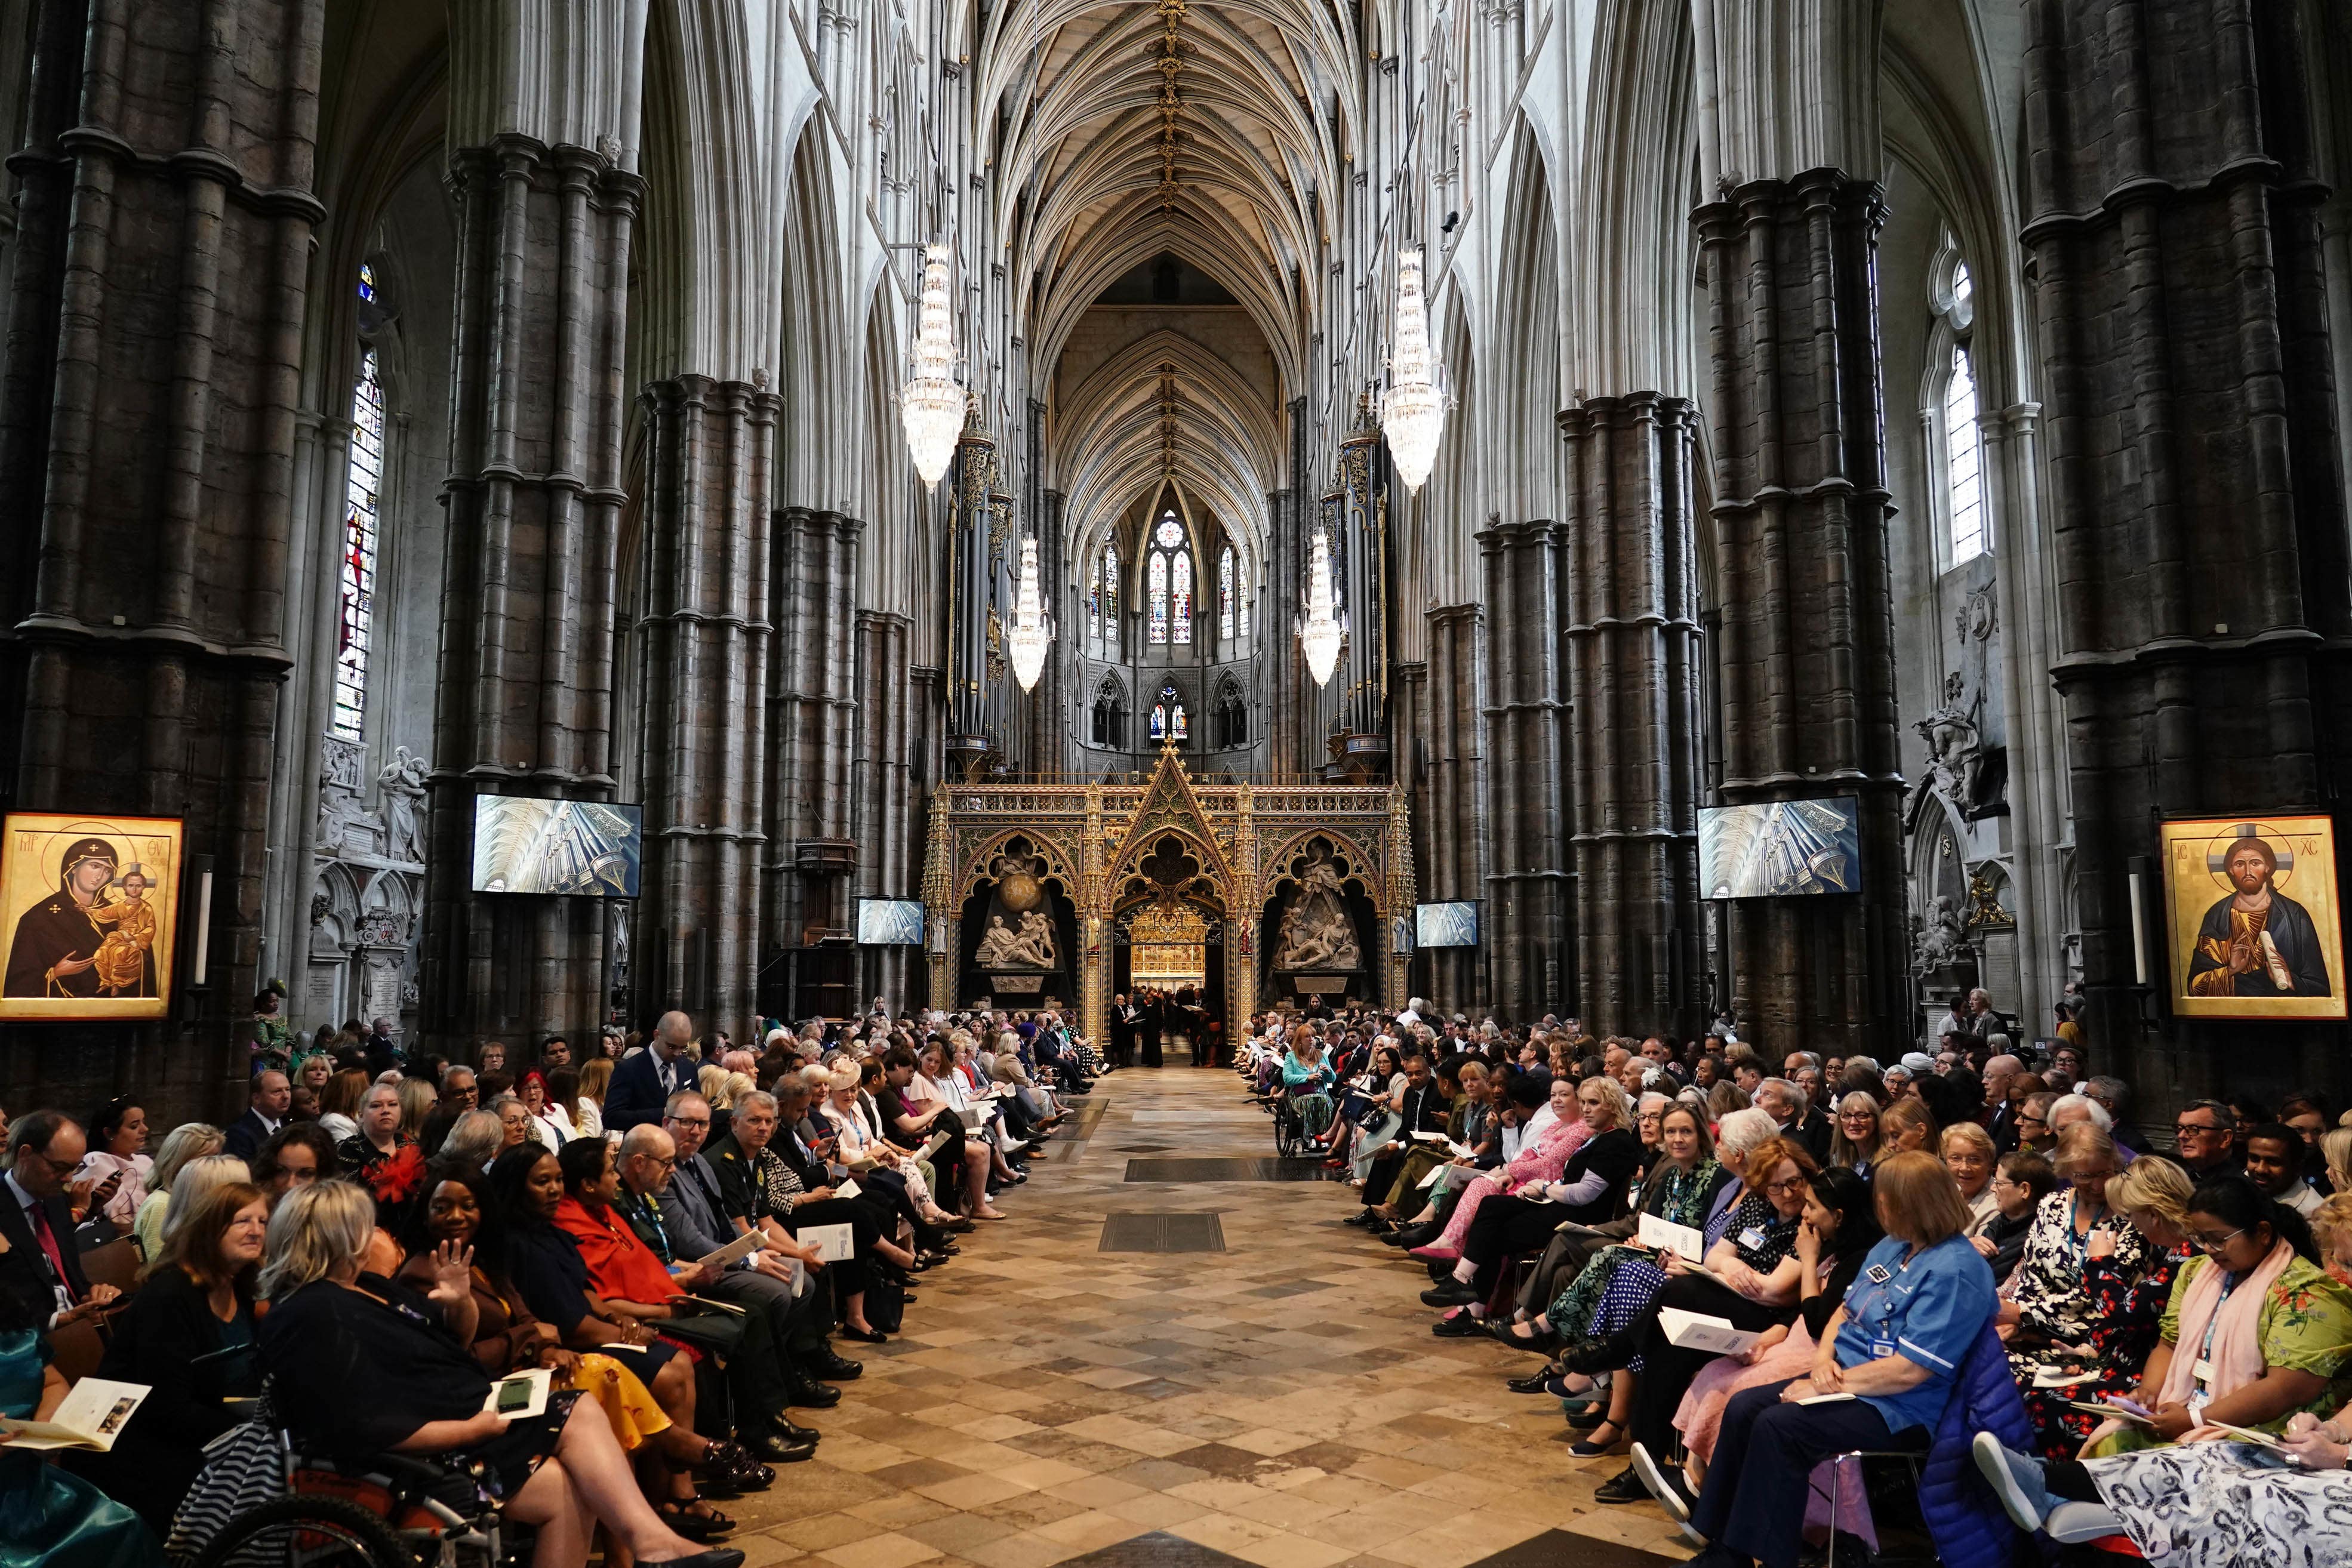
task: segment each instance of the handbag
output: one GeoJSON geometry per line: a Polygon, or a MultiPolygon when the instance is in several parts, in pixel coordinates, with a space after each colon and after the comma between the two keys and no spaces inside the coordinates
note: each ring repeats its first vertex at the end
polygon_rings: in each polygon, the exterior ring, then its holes
{"type": "MultiPolygon", "coordinates": [[[[165,1550],[166,1559],[178,1568],[192,1568],[220,1532],[236,1520],[289,1491],[287,1452],[271,1405],[270,1384],[265,1379],[254,1418],[222,1434],[205,1448],[205,1461],[175,1513],[165,1550]]],[[[258,1540],[236,1554],[223,1568],[269,1568],[270,1560],[283,1550],[258,1540]]]]}

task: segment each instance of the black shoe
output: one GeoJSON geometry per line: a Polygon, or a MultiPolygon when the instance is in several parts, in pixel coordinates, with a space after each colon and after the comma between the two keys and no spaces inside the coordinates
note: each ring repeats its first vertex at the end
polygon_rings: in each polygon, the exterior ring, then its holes
{"type": "Polygon", "coordinates": [[[1562,1346],[1559,1359],[1565,1371],[1591,1376],[1601,1372],[1621,1369],[1631,1360],[1632,1347],[1620,1345],[1620,1335],[1606,1338],[1591,1337],[1562,1346]]]}
{"type": "Polygon", "coordinates": [[[1605,1402],[1597,1402],[1569,1411],[1565,1416],[1566,1425],[1572,1430],[1590,1431],[1602,1425],[1607,1419],[1607,1407],[1605,1402]]]}
{"type": "Polygon", "coordinates": [[[835,1331],[843,1337],[866,1343],[880,1344],[888,1343],[888,1335],[870,1329],[862,1330],[845,1322],[835,1331]]]}
{"type": "Polygon", "coordinates": [[[730,1547],[708,1549],[687,1557],[669,1560],[651,1568],[740,1568],[746,1558],[742,1551],[730,1547]]]}
{"type": "Polygon", "coordinates": [[[1535,1374],[1523,1377],[1513,1378],[1507,1381],[1507,1388],[1512,1393],[1524,1395],[1539,1395],[1547,1392],[1546,1385],[1553,1375],[1548,1366],[1535,1374]]]}
{"type": "Polygon", "coordinates": [[[780,1411],[770,1416],[769,1424],[773,1434],[794,1447],[804,1443],[813,1447],[821,1440],[822,1434],[818,1430],[800,1426],[791,1421],[785,1412],[780,1411]]]}
{"type": "Polygon", "coordinates": [[[1596,1502],[1616,1504],[1650,1500],[1650,1494],[1631,1465],[1597,1489],[1594,1495],[1596,1502]]]}
{"type": "Polygon", "coordinates": [[[1444,1308],[1468,1305],[1483,1299],[1483,1294],[1473,1286],[1449,1277],[1432,1289],[1422,1293],[1421,1299],[1424,1305],[1444,1308]]]}
{"type": "Polygon", "coordinates": [[[792,1406],[822,1409],[834,1407],[841,1402],[841,1389],[806,1378],[796,1380],[789,1391],[787,1404],[792,1406]]]}
{"type": "Polygon", "coordinates": [[[762,1459],[782,1463],[803,1462],[814,1457],[817,1448],[814,1442],[797,1443],[789,1440],[780,1434],[772,1433],[759,1437],[740,1439],[744,1447],[762,1459]]]}
{"type": "Polygon", "coordinates": [[[1367,1207],[1352,1216],[1347,1218],[1342,1223],[1358,1228],[1370,1228],[1379,1222],[1380,1217],[1376,1215],[1370,1207],[1367,1207]]]}
{"type": "Polygon", "coordinates": [[[975,1228],[974,1224],[971,1219],[961,1217],[953,1217],[938,1228],[951,1234],[968,1234],[975,1228]]]}
{"type": "Polygon", "coordinates": [[[1433,1324],[1433,1333],[1438,1337],[1467,1338],[1483,1336],[1483,1325],[1465,1310],[1445,1315],[1433,1324]]]}
{"type": "Polygon", "coordinates": [[[853,1380],[863,1375],[864,1364],[840,1356],[828,1348],[804,1357],[812,1376],[830,1378],[837,1382],[853,1380]]]}

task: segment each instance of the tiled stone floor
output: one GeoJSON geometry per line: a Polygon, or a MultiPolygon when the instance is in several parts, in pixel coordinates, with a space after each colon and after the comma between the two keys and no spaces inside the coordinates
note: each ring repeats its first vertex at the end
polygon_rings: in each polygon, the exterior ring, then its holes
{"type": "Polygon", "coordinates": [[[1131,1155],[1271,1156],[1272,1133],[1229,1071],[1173,1067],[1112,1073],[1003,1205],[1013,1218],[965,1239],[963,1256],[923,1279],[904,1333],[884,1346],[841,1345],[868,1366],[836,1409],[795,1415],[824,1434],[815,1460],[781,1469],[773,1490],[728,1503],[749,1568],[805,1560],[805,1568],[1045,1568],[1098,1552],[1104,1563],[1183,1559],[1183,1542],[1264,1568],[1464,1568],[1525,1542],[1564,1568],[1687,1557],[1669,1521],[1654,1506],[1596,1508],[1591,1494],[1623,1460],[1574,1460],[1554,1402],[1509,1395],[1501,1381],[1533,1364],[1492,1343],[1433,1339],[1421,1271],[1340,1221],[1354,1209],[1342,1187],[1295,1182],[1135,1184],[1123,1179],[1131,1155]],[[1105,1217],[1133,1212],[1215,1212],[1225,1250],[1160,1254],[1098,1250],[1105,1217]]]}

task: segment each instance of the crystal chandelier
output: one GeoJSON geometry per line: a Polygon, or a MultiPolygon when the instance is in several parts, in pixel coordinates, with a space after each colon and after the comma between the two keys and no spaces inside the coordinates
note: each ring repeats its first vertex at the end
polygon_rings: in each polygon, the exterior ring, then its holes
{"type": "Polygon", "coordinates": [[[1008,641],[1013,671],[1024,692],[1033,690],[1041,674],[1052,635],[1052,626],[1042,605],[1039,585],[1038,549],[1034,535],[1022,539],[1020,569],[1008,641]]]}
{"type": "Polygon", "coordinates": [[[1308,587],[1304,604],[1306,618],[1300,635],[1310,674],[1318,686],[1327,685],[1335,669],[1344,633],[1335,613],[1331,556],[1327,534],[1319,526],[1311,542],[1308,587]]]}
{"type": "Polygon", "coordinates": [[[937,485],[950,466],[966,415],[967,396],[954,376],[955,353],[949,292],[949,253],[944,246],[927,246],[924,278],[919,300],[918,329],[912,354],[912,374],[901,391],[904,432],[914,465],[927,485],[937,485]]]}
{"type": "Polygon", "coordinates": [[[1422,250],[1413,247],[1399,256],[1396,336],[1391,362],[1391,383],[1383,401],[1381,419],[1396,473],[1408,490],[1417,490],[1426,479],[1433,465],[1444,419],[1446,401],[1443,370],[1432,352],[1423,292],[1422,250]]]}

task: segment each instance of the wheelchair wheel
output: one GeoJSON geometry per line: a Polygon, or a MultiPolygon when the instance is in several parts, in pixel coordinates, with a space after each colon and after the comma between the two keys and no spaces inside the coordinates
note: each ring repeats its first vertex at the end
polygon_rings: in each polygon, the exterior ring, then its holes
{"type": "Polygon", "coordinates": [[[1278,1156],[1285,1159],[1296,1157],[1301,1148],[1303,1129],[1296,1110],[1286,1103],[1277,1106],[1276,1113],[1276,1138],[1278,1156]]]}
{"type": "Polygon", "coordinates": [[[366,1509],[337,1498],[298,1494],[276,1499],[233,1520],[217,1533],[198,1560],[198,1568],[278,1568],[282,1564],[300,1564],[302,1568],[416,1568],[420,1559],[383,1518],[366,1509]]]}

